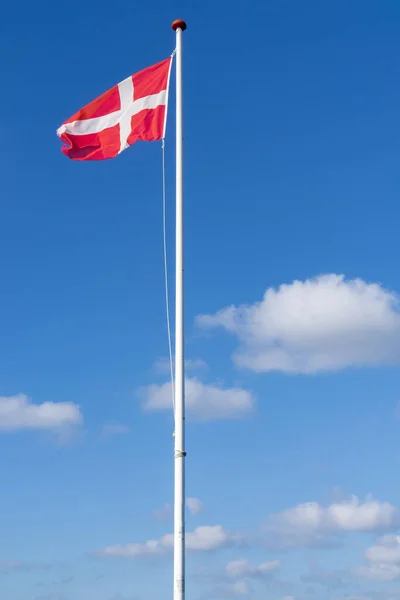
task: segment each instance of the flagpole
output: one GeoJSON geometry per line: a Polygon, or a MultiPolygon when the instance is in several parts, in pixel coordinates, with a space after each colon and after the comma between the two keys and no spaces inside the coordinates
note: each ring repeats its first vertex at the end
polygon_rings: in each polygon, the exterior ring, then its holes
{"type": "Polygon", "coordinates": [[[187,27],[185,21],[177,20],[171,25],[176,34],[176,280],[175,313],[175,419],[174,450],[175,475],[174,488],[174,600],[184,600],[185,596],[185,455],[185,394],[184,363],[184,330],[183,275],[183,147],[182,108],[182,33],[187,27]]]}

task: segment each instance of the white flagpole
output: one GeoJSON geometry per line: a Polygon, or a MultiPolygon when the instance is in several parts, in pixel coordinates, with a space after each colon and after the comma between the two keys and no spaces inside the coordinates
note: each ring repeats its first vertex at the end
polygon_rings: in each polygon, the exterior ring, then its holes
{"type": "Polygon", "coordinates": [[[177,20],[171,25],[176,34],[176,276],[175,319],[175,423],[174,452],[175,472],[174,495],[174,600],[184,600],[185,596],[185,455],[185,404],[184,351],[183,266],[183,155],[182,149],[183,143],[182,116],[182,33],[187,27],[185,21],[177,20]]]}

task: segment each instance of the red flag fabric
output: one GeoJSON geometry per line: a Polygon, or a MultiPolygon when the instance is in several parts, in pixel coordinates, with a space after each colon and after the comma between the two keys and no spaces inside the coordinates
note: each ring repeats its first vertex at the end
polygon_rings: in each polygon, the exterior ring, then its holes
{"type": "Polygon", "coordinates": [[[166,122],[169,80],[172,57],[129,77],[103,94],[80,110],[60,126],[56,133],[65,144],[61,149],[64,154],[74,160],[99,160],[113,158],[138,140],[149,141],[159,140],[164,137],[166,122]]]}

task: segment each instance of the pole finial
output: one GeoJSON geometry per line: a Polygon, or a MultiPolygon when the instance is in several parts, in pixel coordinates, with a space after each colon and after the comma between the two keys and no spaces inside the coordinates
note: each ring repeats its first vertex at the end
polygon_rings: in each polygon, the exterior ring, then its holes
{"type": "Polygon", "coordinates": [[[187,29],[187,25],[185,21],[180,19],[176,20],[172,23],[172,29],[175,31],[177,31],[177,29],[182,29],[180,30],[184,31],[187,29]]]}

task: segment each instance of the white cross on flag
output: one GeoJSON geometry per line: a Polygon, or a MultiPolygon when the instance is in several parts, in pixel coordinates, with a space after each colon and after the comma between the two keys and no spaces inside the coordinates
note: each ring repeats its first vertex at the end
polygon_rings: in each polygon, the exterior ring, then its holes
{"type": "Polygon", "coordinates": [[[56,133],[66,145],[62,147],[62,152],[72,160],[99,160],[113,158],[138,140],[147,141],[161,140],[164,136],[166,123],[169,79],[172,57],[129,77],[87,105],[63,123],[56,133]]]}

